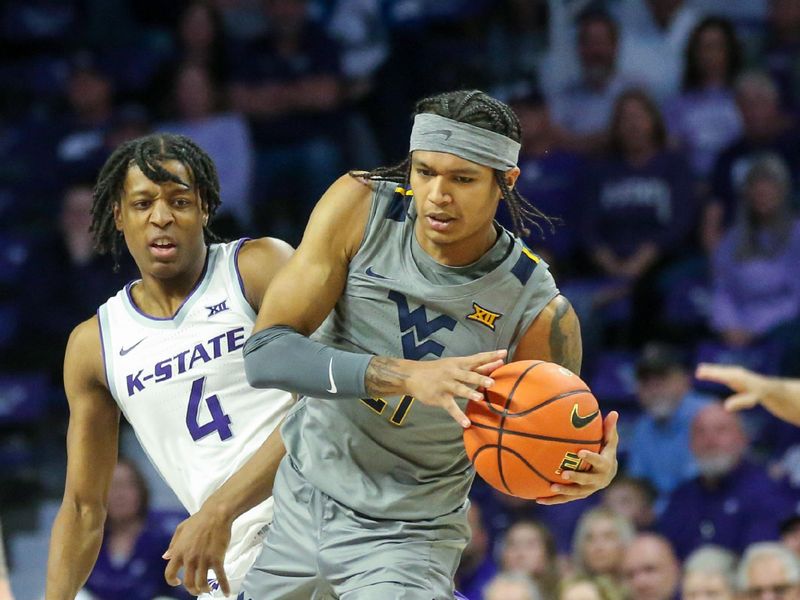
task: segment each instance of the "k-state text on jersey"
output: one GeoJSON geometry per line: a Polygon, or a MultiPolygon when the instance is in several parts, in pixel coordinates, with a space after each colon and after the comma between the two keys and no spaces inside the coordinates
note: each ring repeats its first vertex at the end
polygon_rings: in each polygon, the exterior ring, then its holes
{"type": "Polygon", "coordinates": [[[219,358],[224,354],[239,350],[243,347],[245,338],[244,327],[237,327],[222,333],[202,343],[196,345],[173,356],[156,361],[151,370],[146,373],[146,368],[126,376],[127,391],[129,397],[142,390],[150,383],[157,383],[171,379],[173,376],[181,374],[192,369],[199,364],[204,364],[212,360],[219,358]]]}

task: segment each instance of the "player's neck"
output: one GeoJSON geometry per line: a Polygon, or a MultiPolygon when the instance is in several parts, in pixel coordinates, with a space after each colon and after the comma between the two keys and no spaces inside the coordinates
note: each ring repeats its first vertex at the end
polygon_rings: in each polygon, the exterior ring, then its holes
{"type": "Polygon", "coordinates": [[[160,318],[170,318],[174,316],[187,298],[197,286],[205,271],[206,256],[209,249],[205,248],[203,253],[185,270],[172,278],[159,278],[152,274],[141,272],[142,281],[131,288],[131,294],[136,305],[141,311],[150,316],[160,318]]]}
{"type": "Polygon", "coordinates": [[[493,223],[489,227],[485,228],[466,238],[450,243],[439,244],[415,230],[415,236],[419,245],[433,260],[442,265],[456,267],[470,265],[478,260],[492,248],[498,237],[498,232],[493,223]]]}

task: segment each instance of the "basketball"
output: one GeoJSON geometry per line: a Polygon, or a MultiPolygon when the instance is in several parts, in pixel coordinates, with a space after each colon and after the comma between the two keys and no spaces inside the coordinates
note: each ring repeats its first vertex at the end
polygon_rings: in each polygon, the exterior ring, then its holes
{"type": "Polygon", "coordinates": [[[543,361],[518,361],[504,365],[490,374],[496,383],[485,392],[483,401],[470,401],[466,413],[472,424],[463,433],[467,454],[479,475],[493,487],[507,494],[528,499],[542,498],[555,495],[550,489],[550,484],[570,485],[560,477],[563,470],[586,470],[590,468],[576,455],[581,448],[599,452],[603,435],[602,419],[597,401],[587,386],[577,375],[557,364],[543,361]]]}

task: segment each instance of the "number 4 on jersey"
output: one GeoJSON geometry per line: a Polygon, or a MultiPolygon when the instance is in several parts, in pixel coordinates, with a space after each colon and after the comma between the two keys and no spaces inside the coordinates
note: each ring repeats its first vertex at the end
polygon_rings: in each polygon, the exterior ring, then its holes
{"type": "Polygon", "coordinates": [[[218,430],[221,441],[233,436],[230,426],[231,420],[229,416],[223,412],[217,395],[212,395],[205,399],[212,420],[201,425],[198,421],[200,407],[203,397],[205,377],[201,377],[193,381],[186,416],[186,423],[193,440],[197,441],[218,430]]]}

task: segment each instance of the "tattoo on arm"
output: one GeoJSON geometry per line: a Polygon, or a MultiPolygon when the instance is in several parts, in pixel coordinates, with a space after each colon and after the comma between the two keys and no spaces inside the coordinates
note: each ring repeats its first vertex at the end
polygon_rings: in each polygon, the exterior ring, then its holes
{"type": "Polygon", "coordinates": [[[582,347],[579,322],[577,316],[568,300],[564,296],[559,296],[555,312],[552,319],[549,339],[551,360],[569,369],[575,373],[580,374],[582,359],[582,347]]]}
{"type": "Polygon", "coordinates": [[[376,356],[370,362],[367,368],[365,376],[365,380],[367,392],[372,396],[376,397],[385,394],[403,393],[403,383],[408,377],[408,373],[403,373],[400,367],[400,360],[388,357],[376,356]]]}

